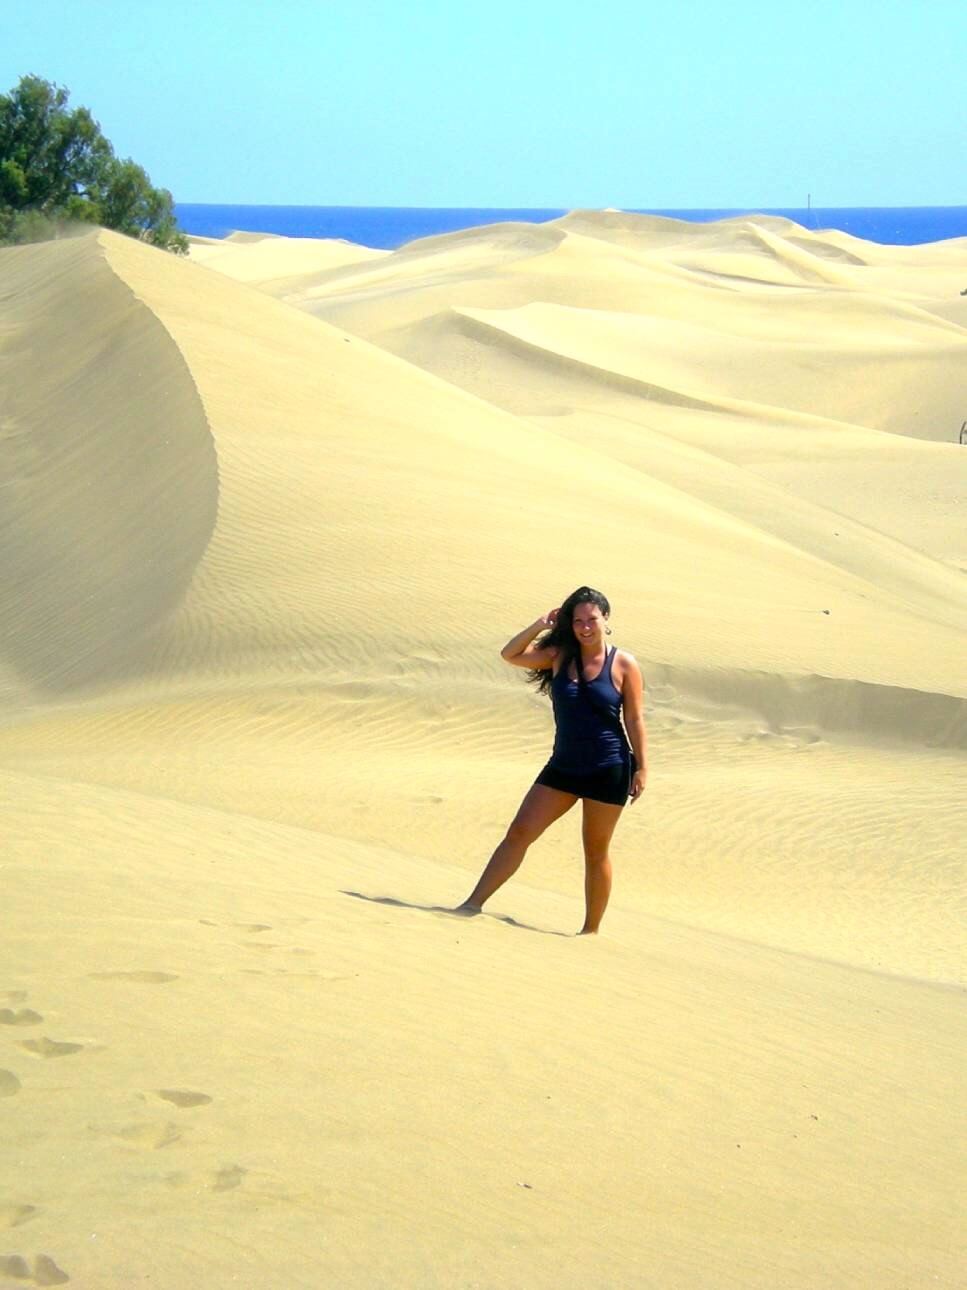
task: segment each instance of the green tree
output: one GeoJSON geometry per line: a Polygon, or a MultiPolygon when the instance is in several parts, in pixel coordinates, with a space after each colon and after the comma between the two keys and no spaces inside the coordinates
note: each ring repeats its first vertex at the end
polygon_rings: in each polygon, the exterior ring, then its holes
{"type": "Polygon", "coordinates": [[[166,190],[153,187],[144,169],[129,159],[120,161],[87,107],[68,109],[69,91],[31,74],[23,77],[9,95],[0,95],[0,241],[31,240],[62,221],[79,221],[99,224],[178,253],[187,253],[188,241],[177,226],[172,195],[166,190]]]}

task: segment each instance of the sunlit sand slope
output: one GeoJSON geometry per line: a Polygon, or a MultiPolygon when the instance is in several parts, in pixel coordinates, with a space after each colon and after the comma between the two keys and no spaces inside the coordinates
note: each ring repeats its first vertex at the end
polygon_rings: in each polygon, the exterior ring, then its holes
{"type": "Polygon", "coordinates": [[[236,241],[195,265],[110,234],[1,253],[6,460],[1,484],[4,600],[0,780],[5,822],[0,969],[0,1090],[13,1149],[0,1160],[0,1275],[15,1284],[271,1286],[807,1288],[959,1286],[962,1118],[964,748],[967,736],[961,500],[966,450],[925,428],[953,410],[964,335],[943,311],[936,267],[956,278],[963,250],[907,258],[766,220],[702,233],[613,214],[435,238],[369,262],[296,274],[291,306],[257,264],[264,241],[236,241]],[[451,917],[548,751],[549,709],[496,655],[508,635],[585,580],[612,596],[615,639],[643,662],[654,758],[646,801],[626,813],[615,840],[615,892],[601,938],[580,938],[582,876],[576,815],[535,845],[522,873],[471,923],[451,917]],[[910,375],[883,393],[874,378],[889,351],[910,375]]]}
{"type": "MultiPolygon", "coordinates": [[[[652,388],[659,401],[712,403],[737,399],[760,415],[793,409],[839,421],[947,443],[955,441],[963,415],[961,395],[967,358],[964,328],[936,312],[958,301],[967,258],[967,241],[946,243],[946,255],[926,259],[920,247],[888,248],[848,239],[858,250],[843,251],[835,233],[811,233],[792,224],[786,237],[766,218],[701,225],[644,217],[589,213],[538,226],[502,225],[413,242],[379,263],[308,276],[286,298],[401,353],[419,344],[421,331],[434,322],[433,347],[439,347],[441,324],[460,329],[451,309],[524,309],[524,321],[538,304],[547,317],[564,306],[558,321],[563,359],[584,361],[652,388]],[[574,327],[583,329],[581,352],[573,353],[574,327]]],[[[454,360],[450,376],[461,378],[461,364],[454,360]]]]}
{"type": "Polygon", "coordinates": [[[967,567],[967,532],[962,509],[965,463],[957,442],[964,415],[967,240],[913,247],[880,247],[833,231],[814,232],[768,217],[700,225],[614,213],[579,213],[540,227],[502,226],[413,243],[378,265],[307,277],[287,298],[520,415],[554,417],[553,427],[566,439],[609,453],[713,500],[728,492],[734,507],[745,508],[750,493],[763,496],[758,477],[782,487],[768,505],[774,517],[799,511],[795,498],[818,505],[824,553],[856,558],[838,520],[848,518],[962,571],[967,567]],[[742,475],[723,469],[713,456],[743,468],[742,475]],[[776,283],[776,264],[786,265],[784,285],[776,283]]]}
{"type": "Polygon", "coordinates": [[[145,794],[8,772],[0,786],[17,800],[15,846],[5,852],[4,955],[10,959],[0,1011],[0,1080],[6,1149],[0,1164],[3,1258],[48,1259],[78,1286],[261,1287],[560,1287],[654,1285],[682,1290],[939,1286],[955,1290],[961,1274],[963,992],[843,968],[684,928],[617,905],[599,942],[553,934],[573,921],[575,899],[517,886],[511,922],[489,917],[468,925],[433,910],[451,875],[422,856],[145,794]]]}

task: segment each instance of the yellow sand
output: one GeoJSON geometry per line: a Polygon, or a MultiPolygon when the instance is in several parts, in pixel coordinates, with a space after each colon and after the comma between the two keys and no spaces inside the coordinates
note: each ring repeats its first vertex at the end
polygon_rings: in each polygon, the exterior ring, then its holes
{"type": "Polygon", "coordinates": [[[0,640],[0,772],[4,825],[0,959],[0,1285],[293,1290],[323,1287],[722,1290],[951,1290],[964,1284],[964,926],[967,710],[967,447],[959,446],[967,359],[967,241],[896,249],[764,218],[705,225],[581,211],[546,226],[504,225],[420,241],[389,255],[334,243],[255,237],[194,246],[187,262],[108,233],[0,252],[0,640]],[[584,581],[611,596],[616,642],[638,655],[648,684],[652,768],[646,799],[622,818],[613,847],[616,889],[599,938],[573,938],[583,916],[579,816],[569,816],[533,848],[520,875],[472,922],[443,912],[465,896],[550,747],[550,709],[497,655],[506,638],[584,581]]]}
{"type": "Polygon", "coordinates": [[[315,273],[381,258],[388,252],[359,246],[339,239],[307,239],[235,233],[224,239],[191,238],[190,253],[191,259],[271,294],[284,294],[299,289],[307,273],[315,273]]]}

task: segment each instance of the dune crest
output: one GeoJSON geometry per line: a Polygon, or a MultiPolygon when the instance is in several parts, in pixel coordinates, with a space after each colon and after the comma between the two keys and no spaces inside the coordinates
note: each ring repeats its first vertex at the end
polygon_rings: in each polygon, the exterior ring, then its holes
{"type": "Polygon", "coordinates": [[[218,471],[213,441],[190,371],[163,325],[111,269],[97,233],[73,239],[0,251],[4,287],[2,311],[4,365],[15,378],[6,383],[3,419],[3,523],[0,565],[0,613],[5,627],[2,646],[8,692],[23,685],[28,693],[65,691],[80,683],[106,679],[137,663],[153,633],[181,602],[214,528],[218,501],[218,471]]]}
{"type": "Polygon", "coordinates": [[[318,273],[381,258],[386,252],[350,243],[340,239],[314,239],[292,238],[274,235],[234,233],[222,240],[210,239],[193,243],[191,250],[192,260],[272,294],[282,294],[301,281],[307,273],[318,273]]]}

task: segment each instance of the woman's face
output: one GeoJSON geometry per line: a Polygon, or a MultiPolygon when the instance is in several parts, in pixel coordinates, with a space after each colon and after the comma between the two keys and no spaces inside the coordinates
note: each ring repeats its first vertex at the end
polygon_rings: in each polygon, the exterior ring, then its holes
{"type": "Polygon", "coordinates": [[[600,642],[603,638],[607,620],[598,606],[590,602],[580,602],[575,606],[572,618],[572,626],[575,636],[579,642],[591,644],[600,642]]]}

